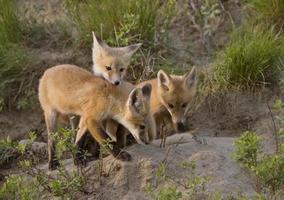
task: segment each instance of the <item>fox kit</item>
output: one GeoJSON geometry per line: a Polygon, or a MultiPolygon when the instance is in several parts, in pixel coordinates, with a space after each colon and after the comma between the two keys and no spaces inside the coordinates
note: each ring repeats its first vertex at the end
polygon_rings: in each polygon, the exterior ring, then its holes
{"type": "Polygon", "coordinates": [[[119,85],[123,80],[124,77],[131,58],[133,54],[137,51],[142,44],[140,43],[124,47],[110,47],[105,43],[103,41],[99,41],[96,37],[94,33],[95,32],[92,32],[93,38],[92,59],[93,57],[93,70],[95,75],[101,77],[102,77],[111,83],[115,85],[119,85]]]}
{"type": "Polygon", "coordinates": [[[152,83],[152,93],[150,101],[151,112],[154,114],[156,121],[158,127],[159,118],[160,119],[164,116],[170,116],[172,122],[174,126],[175,131],[182,132],[180,131],[185,131],[186,120],[186,116],[189,105],[189,103],[195,95],[196,91],[197,76],[195,66],[191,71],[187,73],[182,76],[169,75],[162,70],[158,71],[157,79],[154,79],[140,83],[138,86],[142,87],[146,84],[152,83]]]}
{"type": "MultiPolygon", "coordinates": [[[[80,116],[79,129],[76,138],[76,144],[78,145],[86,130],[89,130],[92,136],[98,143],[103,144],[108,137],[102,129],[104,120],[113,119],[128,129],[138,143],[143,144],[148,142],[148,137],[147,131],[153,127],[148,127],[153,123],[146,123],[150,114],[149,109],[149,102],[151,94],[151,85],[147,84],[141,88],[135,88],[127,87],[123,84],[115,86],[83,69],[73,65],[59,65],[46,70],[41,79],[39,85],[39,100],[44,113],[48,134],[49,169],[53,170],[57,167],[58,163],[55,159],[54,150],[55,152],[55,144],[51,134],[56,131],[56,123],[59,115],[67,115],[74,114],[80,116]]],[[[113,149],[109,148],[109,152],[118,159],[123,160],[130,160],[131,156],[126,152],[122,151],[118,146],[113,143],[113,149]]]]}

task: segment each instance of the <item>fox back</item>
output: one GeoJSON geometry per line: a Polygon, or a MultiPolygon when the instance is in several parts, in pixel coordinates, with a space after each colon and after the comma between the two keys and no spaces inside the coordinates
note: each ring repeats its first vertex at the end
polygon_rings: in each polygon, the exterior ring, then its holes
{"type": "Polygon", "coordinates": [[[102,41],[97,39],[94,33],[95,32],[92,32],[93,36],[93,46],[92,50],[93,66],[93,70],[95,74],[96,75],[102,77],[111,83],[115,85],[119,85],[123,80],[125,75],[132,56],[138,49],[141,45],[141,43],[136,44],[124,47],[111,47],[102,41]]]}

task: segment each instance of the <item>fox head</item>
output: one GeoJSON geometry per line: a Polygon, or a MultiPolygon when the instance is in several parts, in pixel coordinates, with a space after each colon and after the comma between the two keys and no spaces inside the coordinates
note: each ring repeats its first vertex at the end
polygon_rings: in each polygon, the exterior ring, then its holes
{"type": "Polygon", "coordinates": [[[126,73],[127,68],[130,62],[132,56],[139,48],[142,44],[140,43],[124,47],[110,47],[105,43],[104,42],[97,39],[94,33],[95,32],[92,32],[93,38],[92,59],[93,57],[93,70],[95,74],[96,75],[102,77],[111,83],[115,85],[119,85],[123,80],[124,77],[126,73]]]}
{"type": "Polygon", "coordinates": [[[137,88],[133,89],[129,95],[128,100],[126,104],[126,107],[124,117],[124,121],[125,123],[123,124],[131,133],[137,142],[141,144],[146,144],[155,137],[156,131],[155,123],[153,118],[150,112],[150,99],[152,88],[151,84],[146,84],[141,88],[137,88]]]}
{"type": "Polygon", "coordinates": [[[162,103],[166,108],[172,117],[172,121],[175,126],[176,131],[185,131],[186,120],[186,116],[189,104],[196,92],[196,85],[197,79],[196,70],[194,66],[191,71],[187,73],[182,76],[170,76],[161,69],[158,73],[158,94],[160,99],[162,103]]]}

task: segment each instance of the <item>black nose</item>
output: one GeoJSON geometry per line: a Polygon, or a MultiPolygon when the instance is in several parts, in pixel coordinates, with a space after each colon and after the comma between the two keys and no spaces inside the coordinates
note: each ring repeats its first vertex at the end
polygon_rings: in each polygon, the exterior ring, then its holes
{"type": "Polygon", "coordinates": [[[183,123],[182,122],[178,122],[177,125],[177,127],[178,131],[183,132],[181,131],[185,131],[185,127],[183,123]]]}
{"type": "Polygon", "coordinates": [[[119,85],[120,83],[120,81],[115,81],[114,83],[115,85],[119,85]]]}

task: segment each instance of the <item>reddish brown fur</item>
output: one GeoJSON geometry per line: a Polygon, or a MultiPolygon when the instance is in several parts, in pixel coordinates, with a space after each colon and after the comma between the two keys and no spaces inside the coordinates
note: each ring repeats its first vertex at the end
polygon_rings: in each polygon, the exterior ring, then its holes
{"type": "MultiPolygon", "coordinates": [[[[125,126],[134,136],[139,142],[145,142],[145,134],[148,124],[145,123],[145,118],[149,115],[148,96],[151,94],[144,95],[140,89],[134,89],[126,83],[119,86],[115,86],[100,78],[94,76],[84,69],[71,65],[59,65],[46,70],[40,81],[39,88],[39,97],[40,103],[44,112],[47,127],[49,136],[48,142],[49,150],[49,166],[51,170],[56,167],[53,162],[54,158],[54,142],[50,134],[56,131],[56,123],[59,114],[64,115],[68,115],[73,114],[81,116],[78,133],[76,139],[77,144],[88,128],[93,136],[101,145],[107,137],[101,130],[103,120],[110,119],[114,119],[125,126]],[[142,124],[146,126],[145,130],[139,130],[142,124]]],[[[119,149],[115,149],[110,152],[115,156],[123,160],[130,158],[125,152],[121,153],[119,149]]]]}

